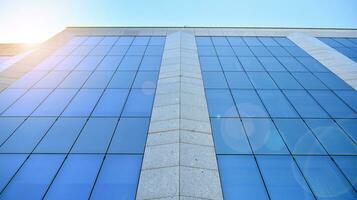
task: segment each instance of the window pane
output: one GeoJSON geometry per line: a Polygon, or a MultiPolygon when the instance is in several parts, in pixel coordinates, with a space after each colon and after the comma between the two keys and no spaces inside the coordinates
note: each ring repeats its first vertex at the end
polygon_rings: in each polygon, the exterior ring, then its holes
{"type": "Polygon", "coordinates": [[[86,124],[71,151],[73,153],[106,153],[107,148],[117,123],[117,118],[90,118],[86,124]]]}
{"type": "Polygon", "coordinates": [[[119,117],[121,113],[123,108],[128,94],[128,90],[126,89],[107,89],[102,96],[92,114],[92,116],[111,116],[115,116],[119,117]]]}
{"type": "Polygon", "coordinates": [[[156,88],[156,87],[158,76],[159,75],[158,72],[143,72],[141,71],[137,73],[134,83],[132,87],[135,88],[156,88]]]}
{"type": "Polygon", "coordinates": [[[25,119],[24,117],[0,117],[0,144],[2,144],[15,130],[25,119]]]}
{"type": "Polygon", "coordinates": [[[213,134],[216,154],[250,154],[251,150],[245,133],[240,119],[234,118],[211,118],[212,134],[213,134]]]}
{"type": "Polygon", "coordinates": [[[249,56],[254,56],[254,55],[251,51],[249,47],[245,46],[234,46],[233,49],[236,55],[240,57],[249,56]]]}
{"type": "Polygon", "coordinates": [[[235,56],[233,49],[229,46],[228,47],[224,46],[219,46],[215,47],[215,48],[218,56],[235,56]]]}
{"type": "Polygon", "coordinates": [[[208,89],[210,88],[213,89],[223,88],[227,88],[227,85],[225,77],[223,73],[224,72],[203,72],[202,75],[203,75],[204,87],[208,89]]]}
{"type": "Polygon", "coordinates": [[[340,90],[338,91],[334,91],[342,100],[356,112],[357,112],[357,94],[356,90],[340,90]]]}
{"type": "Polygon", "coordinates": [[[286,117],[291,118],[298,117],[298,116],[293,108],[280,91],[276,90],[261,90],[257,91],[268,111],[272,118],[273,117],[286,117]]]}
{"type": "Polygon", "coordinates": [[[311,73],[292,73],[292,74],[302,86],[306,89],[327,89],[325,85],[311,73]]]}
{"type": "Polygon", "coordinates": [[[136,72],[118,71],[117,71],[114,75],[108,86],[110,88],[130,88],[134,80],[136,72]]]}
{"type": "Polygon", "coordinates": [[[274,81],[278,86],[281,89],[303,89],[299,83],[298,83],[290,73],[286,72],[270,72],[270,75],[274,81]]]}
{"type": "Polygon", "coordinates": [[[356,142],[357,140],[357,119],[338,119],[336,121],[350,137],[356,142]]]}
{"type": "Polygon", "coordinates": [[[91,199],[96,199],[100,200],[105,199],[135,199],[135,198],[140,171],[142,156],[136,155],[108,155],[105,159],[91,196],[91,199]]]}
{"type": "Polygon", "coordinates": [[[273,119],[277,127],[285,142],[292,154],[309,154],[313,155],[318,154],[327,154],[323,148],[312,132],[309,129],[301,119],[273,119]]]}
{"type": "Polygon", "coordinates": [[[272,56],[270,52],[264,47],[263,46],[259,47],[255,46],[256,47],[250,47],[251,50],[255,56],[272,56]]]}
{"type": "Polygon", "coordinates": [[[38,82],[34,86],[34,88],[56,88],[68,74],[68,72],[66,71],[53,71],[48,74],[48,75],[43,78],[38,82]]]}
{"type": "Polygon", "coordinates": [[[317,198],[322,199],[356,199],[356,192],[352,188],[352,187],[343,176],[335,165],[330,159],[329,157],[319,156],[297,156],[296,159],[299,166],[307,180],[309,184],[317,198]]]}
{"type": "Polygon", "coordinates": [[[241,117],[268,117],[266,110],[259,97],[254,90],[232,90],[232,94],[236,105],[238,110],[241,117]]]}
{"type": "Polygon", "coordinates": [[[108,84],[112,77],[114,72],[112,71],[95,71],[89,78],[84,85],[83,88],[105,88],[108,84]]]}
{"type": "Polygon", "coordinates": [[[60,115],[76,93],[78,91],[75,89],[55,89],[47,98],[35,111],[32,115],[33,116],[56,116],[60,115]]]}
{"type": "Polygon", "coordinates": [[[149,118],[120,118],[118,125],[113,137],[110,147],[109,152],[112,153],[144,153],[144,149],[148,130],[149,122],[149,118]]]}
{"type": "Polygon", "coordinates": [[[81,89],[74,98],[65,110],[62,115],[65,116],[89,116],[101,95],[103,91],[102,89],[81,89]]]}
{"type": "Polygon", "coordinates": [[[64,159],[64,155],[60,154],[34,154],[30,156],[30,157],[21,168],[15,176],[10,183],[5,189],[1,195],[1,199],[41,199],[45,193],[56,173],[64,159]]]}
{"type": "Polygon", "coordinates": [[[47,72],[42,71],[37,72],[35,71],[33,72],[29,72],[13,83],[8,87],[11,88],[29,88],[31,87],[42,78],[46,75],[47,75],[47,72]]]}
{"type": "Polygon", "coordinates": [[[36,153],[68,153],[68,152],[72,146],[80,132],[86,121],[86,118],[59,118],[38,145],[35,150],[36,153]]]}
{"type": "Polygon", "coordinates": [[[6,89],[1,92],[0,93],[0,113],[1,113],[12,104],[26,92],[26,90],[24,89],[6,89]]]}
{"type": "Polygon", "coordinates": [[[293,199],[297,200],[306,199],[315,199],[293,159],[289,156],[257,156],[257,160],[263,177],[271,198],[272,199],[279,199],[283,200],[288,199],[293,199]]]}
{"type": "Polygon", "coordinates": [[[31,89],[24,95],[19,99],[10,107],[3,113],[3,116],[26,116],[30,115],[43,100],[50,94],[51,90],[52,89],[31,89]]]}
{"type": "Polygon", "coordinates": [[[256,89],[277,89],[277,87],[273,80],[271,78],[268,73],[264,72],[249,72],[247,73],[253,85],[256,89]]]}
{"type": "Polygon", "coordinates": [[[357,147],[347,135],[330,119],[310,119],[305,121],[307,124],[315,134],[322,144],[330,154],[332,154],[353,155],[357,153],[357,147]]]}
{"type": "Polygon", "coordinates": [[[333,89],[353,89],[348,84],[341,79],[335,75],[331,73],[314,73],[328,88],[333,89]]]}
{"type": "Polygon", "coordinates": [[[88,199],[95,180],[97,176],[101,164],[103,159],[103,155],[86,155],[72,154],[67,157],[65,162],[58,173],[54,181],[46,194],[45,199],[63,199],[63,195],[65,195],[67,199],[88,199]]]}
{"type": "Polygon", "coordinates": [[[304,67],[313,72],[328,72],[328,69],[316,60],[313,58],[309,56],[310,57],[296,57],[296,59],[304,65],[304,67]]]}
{"type": "Polygon", "coordinates": [[[142,59],[142,56],[125,56],[121,62],[121,64],[119,66],[119,70],[127,70],[134,71],[138,70],[140,64],[142,59]]]}
{"type": "Polygon", "coordinates": [[[284,143],[275,127],[273,123],[270,119],[262,119],[244,118],[242,120],[248,137],[254,153],[259,154],[287,154],[289,153],[284,143]]]}
{"type": "Polygon", "coordinates": [[[202,71],[222,71],[218,58],[219,57],[200,57],[199,60],[200,60],[200,64],[202,71]]]}
{"type": "Polygon", "coordinates": [[[274,57],[257,57],[267,71],[286,71],[285,67],[282,66],[278,60],[274,57]]]}
{"type": "Polygon", "coordinates": [[[78,56],[70,55],[72,56],[67,56],[64,60],[55,67],[55,70],[72,70],[83,60],[84,56],[78,56]]]}
{"type": "Polygon", "coordinates": [[[352,184],[355,190],[357,189],[357,157],[355,156],[334,156],[333,159],[337,164],[342,171],[343,173],[352,184]]]}
{"type": "Polygon", "coordinates": [[[28,118],[11,136],[0,148],[0,152],[5,153],[3,152],[14,153],[31,153],[43,136],[44,136],[55,120],[55,118],[28,118]]]}
{"type": "Polygon", "coordinates": [[[76,70],[94,70],[102,60],[103,58],[103,56],[88,56],[84,58],[76,68],[76,70]]]}
{"type": "Polygon", "coordinates": [[[356,113],[352,110],[344,103],[334,94],[330,91],[326,90],[327,91],[309,91],[311,94],[317,101],[332,117],[337,118],[353,118],[357,117],[356,113]]]}
{"type": "Polygon", "coordinates": [[[248,77],[245,72],[225,72],[225,74],[228,84],[231,89],[253,89],[253,87],[248,77]]]}
{"type": "Polygon", "coordinates": [[[230,90],[215,90],[209,89],[211,90],[206,90],[206,95],[209,113],[210,117],[238,117],[238,114],[231,95],[229,91],[230,90]]]}
{"type": "Polygon", "coordinates": [[[222,155],[218,157],[218,161],[220,176],[222,183],[223,194],[226,199],[269,199],[265,189],[255,161],[252,156],[240,156],[236,155],[232,156],[222,155]]]}
{"type": "Polygon", "coordinates": [[[241,62],[243,67],[245,70],[246,71],[264,71],[264,69],[257,59],[255,58],[257,57],[239,57],[240,62],[241,62]]]}
{"type": "Polygon", "coordinates": [[[285,90],[284,93],[300,115],[301,117],[306,118],[326,118],[330,117],[327,114],[308,93],[304,90],[285,90]]]}
{"type": "Polygon", "coordinates": [[[126,103],[124,109],[122,116],[133,117],[149,117],[151,114],[155,90],[151,89],[132,89],[129,95],[126,103]]]}
{"type": "Polygon", "coordinates": [[[284,66],[288,71],[293,72],[307,72],[307,69],[293,57],[277,57],[277,58],[284,66]]]}
{"type": "Polygon", "coordinates": [[[243,70],[241,65],[237,58],[235,57],[219,57],[220,62],[224,71],[241,71],[243,70]]]}
{"type": "Polygon", "coordinates": [[[161,56],[163,54],[159,54],[160,56],[144,56],[142,62],[141,62],[139,70],[142,71],[151,71],[156,70],[154,71],[159,71],[160,69],[162,57],[161,56]]]}
{"type": "Polygon", "coordinates": [[[91,74],[91,72],[89,71],[72,71],[64,80],[60,85],[59,88],[81,88],[82,86],[91,74]]]}
{"type": "Polygon", "coordinates": [[[25,160],[27,158],[27,154],[0,154],[0,163],[2,163],[0,166],[0,190],[1,192],[8,182],[16,172],[21,165],[25,160]]]}
{"type": "Polygon", "coordinates": [[[122,56],[106,56],[101,62],[97,69],[100,70],[116,70],[120,63],[122,59],[122,56]]]}

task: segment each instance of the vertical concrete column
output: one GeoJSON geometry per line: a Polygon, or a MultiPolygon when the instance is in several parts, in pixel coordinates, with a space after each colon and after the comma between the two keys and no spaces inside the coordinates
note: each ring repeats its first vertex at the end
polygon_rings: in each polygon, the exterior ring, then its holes
{"type": "Polygon", "coordinates": [[[331,47],[327,45],[318,39],[309,35],[302,33],[294,33],[287,36],[291,40],[313,57],[321,63],[355,89],[357,89],[357,63],[340,53],[331,47]]]}
{"type": "Polygon", "coordinates": [[[214,148],[203,84],[198,57],[194,34],[190,32],[179,32],[168,33],[167,37],[162,61],[149,131],[139,182],[137,194],[137,199],[223,199],[214,148]]]}

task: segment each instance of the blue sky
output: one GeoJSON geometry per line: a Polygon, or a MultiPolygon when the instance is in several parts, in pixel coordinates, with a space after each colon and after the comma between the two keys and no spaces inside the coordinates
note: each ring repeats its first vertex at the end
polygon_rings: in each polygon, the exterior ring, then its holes
{"type": "Polygon", "coordinates": [[[0,0],[0,42],[38,42],[46,39],[68,26],[185,26],[236,26],[269,27],[302,27],[343,28],[357,28],[357,0],[125,0],[27,0],[0,0]]]}

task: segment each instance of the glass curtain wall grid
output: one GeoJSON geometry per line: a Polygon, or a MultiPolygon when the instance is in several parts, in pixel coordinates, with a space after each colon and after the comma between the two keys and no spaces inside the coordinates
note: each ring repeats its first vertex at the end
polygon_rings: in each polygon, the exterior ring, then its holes
{"type": "Polygon", "coordinates": [[[353,61],[357,62],[357,38],[345,38],[327,37],[322,37],[318,39],[322,40],[321,41],[333,48],[342,54],[353,60],[353,61]]]}
{"type": "Polygon", "coordinates": [[[135,37],[129,36],[76,36],[60,48],[29,72],[0,93],[0,199],[131,199],[135,198],[155,92],[166,37],[146,36],[135,37]]]}
{"type": "Polygon", "coordinates": [[[196,39],[214,141],[224,199],[352,199],[357,199],[357,92],[291,41],[284,37],[201,37],[196,39]]]}

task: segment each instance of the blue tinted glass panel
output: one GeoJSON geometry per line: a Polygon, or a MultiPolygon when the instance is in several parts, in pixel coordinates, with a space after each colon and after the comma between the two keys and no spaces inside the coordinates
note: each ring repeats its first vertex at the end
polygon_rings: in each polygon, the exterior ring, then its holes
{"type": "Polygon", "coordinates": [[[227,37],[211,37],[211,39],[214,45],[219,46],[229,46],[229,44],[226,38],[227,37]]]}
{"type": "Polygon", "coordinates": [[[210,37],[196,37],[196,42],[197,46],[208,46],[213,45],[211,40],[210,37]]]}
{"type": "Polygon", "coordinates": [[[105,37],[94,36],[90,36],[92,37],[87,37],[87,41],[86,39],[82,44],[83,45],[96,45],[100,43],[103,39],[105,37]]]}
{"type": "Polygon", "coordinates": [[[235,56],[233,49],[231,47],[221,46],[223,47],[218,46],[215,48],[218,56],[235,56]]]}
{"type": "Polygon", "coordinates": [[[356,144],[357,138],[357,119],[339,119],[335,121],[343,128],[343,129],[355,142],[356,144]]]}
{"type": "Polygon", "coordinates": [[[223,73],[224,72],[203,72],[202,75],[203,75],[203,79],[205,88],[211,89],[226,88],[228,87],[226,81],[225,77],[223,73]]]}
{"type": "Polygon", "coordinates": [[[20,126],[20,124],[26,119],[22,117],[0,117],[0,144],[2,144],[8,137],[9,136],[14,132],[16,128],[20,126]]]}
{"type": "Polygon", "coordinates": [[[316,197],[320,199],[348,199],[352,200],[357,198],[356,192],[352,188],[352,187],[336,166],[329,157],[315,156],[297,156],[296,159],[298,164],[300,168],[316,197]]]}
{"type": "Polygon", "coordinates": [[[243,40],[241,37],[227,37],[227,38],[229,42],[232,46],[245,46],[247,45],[243,40]]]}
{"type": "Polygon", "coordinates": [[[79,55],[86,55],[96,46],[92,45],[81,45],[83,46],[79,46],[72,51],[71,54],[72,55],[78,56],[79,55]]]}
{"type": "Polygon", "coordinates": [[[301,85],[306,89],[327,89],[325,85],[317,78],[311,73],[292,73],[292,74],[301,85]]]}
{"type": "Polygon", "coordinates": [[[271,37],[258,37],[258,38],[260,41],[262,43],[266,46],[279,46],[279,44],[271,37]]]}
{"type": "Polygon", "coordinates": [[[242,37],[242,38],[246,43],[248,46],[262,46],[262,43],[255,37],[242,37]]]}
{"type": "Polygon", "coordinates": [[[155,36],[151,37],[148,45],[163,45],[165,44],[165,40],[166,38],[162,36],[155,36]]]}
{"type": "Polygon", "coordinates": [[[357,157],[355,156],[334,156],[333,159],[337,164],[340,169],[341,169],[343,173],[352,184],[355,190],[357,189],[357,157]]]}
{"type": "Polygon", "coordinates": [[[74,98],[65,110],[62,115],[65,116],[89,116],[101,95],[103,91],[102,89],[81,89],[74,98]]]}
{"type": "Polygon", "coordinates": [[[119,66],[119,70],[127,70],[134,71],[138,70],[140,64],[142,59],[142,56],[125,56],[122,61],[120,65],[119,66]]]}
{"type": "Polygon", "coordinates": [[[68,153],[80,132],[86,121],[86,118],[59,118],[51,128],[45,136],[38,145],[35,150],[36,153],[68,153]]]}
{"type": "Polygon", "coordinates": [[[160,68],[162,57],[160,56],[144,56],[142,62],[141,62],[139,70],[142,71],[158,71],[160,68]]]}
{"type": "Polygon", "coordinates": [[[112,71],[95,71],[89,78],[84,85],[83,88],[105,88],[108,84],[112,77],[114,72],[112,71]]]}
{"type": "Polygon", "coordinates": [[[264,71],[264,68],[263,67],[259,62],[256,57],[238,57],[242,65],[246,72],[247,71],[264,71]]]}
{"type": "Polygon", "coordinates": [[[273,55],[279,57],[277,56],[282,56],[287,57],[291,55],[284,49],[284,48],[276,46],[268,46],[267,48],[273,55]]]}
{"type": "Polygon", "coordinates": [[[111,153],[144,153],[144,149],[148,130],[149,122],[149,118],[120,118],[119,122],[110,146],[109,151],[111,153]]]}
{"type": "Polygon", "coordinates": [[[212,133],[213,135],[215,147],[216,154],[250,154],[251,150],[244,130],[242,124],[240,120],[236,118],[211,118],[212,133]]]}
{"type": "Polygon", "coordinates": [[[119,37],[119,38],[115,44],[116,45],[128,45],[132,44],[132,43],[134,39],[134,37],[130,36],[123,36],[119,37]]]}
{"type": "Polygon", "coordinates": [[[269,192],[271,199],[276,199],[280,200],[291,199],[297,200],[306,199],[306,200],[311,199],[311,200],[315,199],[307,184],[292,157],[288,156],[257,156],[257,160],[263,177],[267,188],[269,192]]]}
{"type": "Polygon", "coordinates": [[[344,133],[342,129],[337,126],[337,124],[330,119],[309,119],[304,121],[307,123],[307,124],[311,129],[322,144],[330,154],[351,155],[352,153],[352,155],[357,153],[357,147],[349,137],[344,133]]]}
{"type": "Polygon", "coordinates": [[[112,47],[113,46],[107,45],[100,45],[96,46],[94,49],[93,48],[89,54],[90,55],[95,55],[99,56],[101,55],[103,56],[107,54],[112,47]]]}
{"type": "Polygon", "coordinates": [[[126,103],[124,109],[122,116],[133,117],[149,117],[151,114],[152,107],[155,90],[151,89],[132,89],[129,95],[126,103]]]}
{"type": "Polygon", "coordinates": [[[216,56],[216,51],[214,47],[212,46],[198,46],[198,52],[199,56],[216,56]]]}
{"type": "Polygon", "coordinates": [[[20,167],[25,160],[27,156],[27,154],[0,154],[0,164],[1,162],[0,169],[0,191],[4,190],[3,189],[10,180],[12,177],[20,167]]]}
{"type": "Polygon", "coordinates": [[[274,81],[278,86],[281,89],[303,89],[302,87],[295,79],[290,73],[286,72],[270,72],[270,75],[274,81]]]}
{"type": "Polygon", "coordinates": [[[297,60],[303,64],[305,68],[312,72],[328,72],[328,69],[316,60],[314,58],[310,57],[296,57],[297,60]]]}
{"type": "Polygon", "coordinates": [[[74,146],[71,152],[74,153],[106,153],[107,148],[117,123],[117,118],[90,118],[83,129],[74,146]]]}
{"type": "Polygon", "coordinates": [[[103,159],[103,155],[82,155],[70,154],[67,158],[57,175],[54,181],[46,194],[45,199],[63,199],[63,195],[68,199],[88,199],[101,165],[103,159]]]}
{"type": "Polygon", "coordinates": [[[253,87],[248,77],[245,72],[225,72],[225,77],[226,75],[227,82],[230,88],[235,89],[253,89],[253,87]]]}
{"type": "Polygon", "coordinates": [[[136,76],[135,80],[132,87],[135,88],[156,88],[156,87],[158,76],[159,75],[158,72],[138,72],[136,76]]]}
{"type": "Polygon", "coordinates": [[[34,85],[34,88],[56,88],[68,74],[68,72],[66,71],[55,71],[51,72],[34,85]]]}
{"type": "Polygon", "coordinates": [[[127,51],[129,47],[130,46],[124,45],[124,46],[122,45],[120,46],[113,46],[111,50],[109,51],[108,56],[116,56],[125,55],[125,54],[127,51]]]}
{"type": "Polygon", "coordinates": [[[334,94],[330,91],[325,90],[327,91],[310,91],[310,93],[316,100],[332,117],[337,118],[353,118],[357,117],[356,113],[352,110],[334,94]]]}
{"type": "Polygon", "coordinates": [[[13,83],[8,87],[11,88],[29,88],[31,87],[42,78],[46,75],[47,75],[47,72],[41,71],[35,72],[37,71],[32,71],[34,72],[29,72],[13,83]]]}
{"type": "Polygon", "coordinates": [[[211,90],[206,90],[206,95],[209,113],[210,117],[238,117],[238,114],[231,95],[229,91],[230,90],[215,90],[209,89],[211,90]]]}
{"type": "Polygon", "coordinates": [[[277,89],[277,87],[273,80],[271,78],[268,73],[264,72],[248,72],[248,75],[254,87],[254,88],[259,89],[277,89]]]}
{"type": "Polygon", "coordinates": [[[298,47],[294,46],[288,46],[290,47],[285,47],[286,50],[293,56],[301,57],[304,56],[308,56],[310,55],[305,52],[305,51],[298,47]]]}
{"type": "Polygon", "coordinates": [[[255,56],[271,56],[271,53],[264,47],[250,47],[251,50],[255,56]]]}
{"type": "Polygon", "coordinates": [[[283,37],[274,37],[274,40],[278,42],[281,46],[286,47],[292,46],[296,46],[294,43],[287,38],[283,37]]]}
{"type": "Polygon", "coordinates": [[[100,70],[116,70],[120,63],[122,59],[122,56],[108,56],[104,57],[104,58],[99,65],[97,69],[100,70]]]}
{"type": "Polygon", "coordinates": [[[105,159],[97,180],[90,199],[96,199],[100,200],[107,199],[135,199],[136,191],[139,178],[142,156],[134,155],[108,155],[105,159]]]}
{"type": "Polygon", "coordinates": [[[67,56],[63,61],[56,66],[55,70],[72,70],[83,60],[84,56],[76,56],[70,55],[72,56],[67,56]]]}
{"type": "Polygon", "coordinates": [[[306,72],[307,70],[304,66],[293,57],[277,57],[277,58],[284,66],[288,71],[293,72],[306,72]]]}
{"type": "Polygon", "coordinates": [[[301,117],[306,118],[326,118],[330,117],[327,114],[317,103],[310,95],[309,93],[304,90],[285,90],[284,92],[287,97],[297,111],[300,115],[301,117]]]}
{"type": "Polygon", "coordinates": [[[199,58],[202,71],[220,71],[222,70],[219,62],[218,57],[201,57],[199,58]]]}
{"type": "Polygon", "coordinates": [[[19,98],[26,92],[26,89],[4,89],[0,94],[0,113],[4,111],[7,108],[19,98]]]}
{"type": "Polygon", "coordinates": [[[121,113],[124,106],[124,104],[128,94],[128,90],[126,89],[107,89],[103,94],[92,114],[92,116],[105,116],[110,117],[110,116],[114,117],[115,116],[119,117],[121,113]]]}
{"type": "Polygon", "coordinates": [[[241,117],[268,117],[266,110],[259,97],[254,90],[232,90],[232,94],[236,105],[238,110],[241,117]]]}
{"type": "Polygon", "coordinates": [[[254,55],[251,51],[249,47],[245,46],[234,46],[233,49],[236,55],[240,57],[249,56],[254,56],[254,55]]]}
{"type": "Polygon", "coordinates": [[[223,70],[226,71],[241,71],[243,70],[241,65],[239,61],[236,57],[219,57],[220,62],[223,70]]]}
{"type": "Polygon", "coordinates": [[[134,80],[136,73],[137,72],[125,71],[117,71],[112,78],[108,86],[110,88],[130,88],[134,80]]]}
{"type": "Polygon", "coordinates": [[[140,37],[135,37],[135,38],[132,43],[132,45],[147,45],[149,43],[150,37],[142,36],[138,36],[140,37]]]}
{"type": "Polygon", "coordinates": [[[242,120],[245,129],[251,145],[254,153],[259,154],[287,154],[289,153],[285,145],[273,123],[270,119],[259,119],[247,118],[242,120]]]}
{"type": "Polygon", "coordinates": [[[222,155],[218,157],[218,161],[220,176],[222,183],[222,188],[225,199],[269,199],[269,198],[264,187],[264,185],[255,161],[252,156],[240,156],[236,155],[234,156],[222,155]]]}
{"type": "Polygon", "coordinates": [[[286,71],[285,67],[282,66],[284,65],[281,65],[279,61],[274,57],[258,57],[259,60],[267,71],[286,71]]]}
{"type": "Polygon", "coordinates": [[[50,94],[51,90],[52,89],[31,89],[20,98],[11,106],[3,113],[3,116],[26,116],[30,115],[43,100],[50,94]]]}
{"type": "Polygon", "coordinates": [[[126,51],[126,55],[131,55],[129,56],[138,55],[144,55],[145,49],[146,51],[146,46],[130,46],[127,52],[126,51]]]}
{"type": "Polygon", "coordinates": [[[277,90],[259,90],[258,93],[267,109],[271,117],[286,117],[291,118],[298,117],[298,116],[296,112],[281,92],[277,90]]]}
{"type": "Polygon", "coordinates": [[[102,41],[98,44],[101,45],[114,45],[115,43],[119,38],[119,37],[110,36],[106,36],[106,38],[105,36],[103,40],[100,40],[102,41]]]}
{"type": "Polygon", "coordinates": [[[333,89],[352,89],[349,85],[335,75],[331,73],[315,73],[315,74],[328,88],[333,89]]]}
{"type": "Polygon", "coordinates": [[[30,156],[30,157],[21,168],[0,196],[1,199],[42,199],[45,193],[56,173],[64,159],[64,155],[58,154],[47,155],[45,154],[34,154],[30,156]]]}
{"type": "Polygon", "coordinates": [[[274,119],[275,124],[285,142],[289,149],[292,154],[313,154],[311,155],[320,154],[326,154],[324,149],[319,142],[315,136],[301,119],[274,119]]]}
{"type": "Polygon", "coordinates": [[[35,111],[32,115],[33,116],[56,116],[60,115],[76,93],[78,91],[75,89],[55,89],[47,98],[35,111]]]}
{"type": "Polygon", "coordinates": [[[81,62],[76,68],[76,70],[94,70],[102,60],[103,58],[103,56],[88,56],[84,58],[81,62]]]}
{"type": "Polygon", "coordinates": [[[31,153],[35,147],[51,126],[55,120],[55,118],[28,118],[11,136],[5,143],[1,145],[0,152],[2,153],[6,152],[11,153],[31,153]]]}
{"type": "Polygon", "coordinates": [[[34,68],[34,70],[51,70],[61,61],[66,57],[64,56],[50,56],[48,57],[34,68]]]}
{"type": "Polygon", "coordinates": [[[91,72],[89,71],[73,71],[67,76],[59,86],[59,88],[81,88],[82,86],[91,74],[91,72]]]}
{"type": "Polygon", "coordinates": [[[357,92],[354,90],[341,90],[339,91],[334,91],[342,100],[356,112],[357,112],[357,92]]]}

